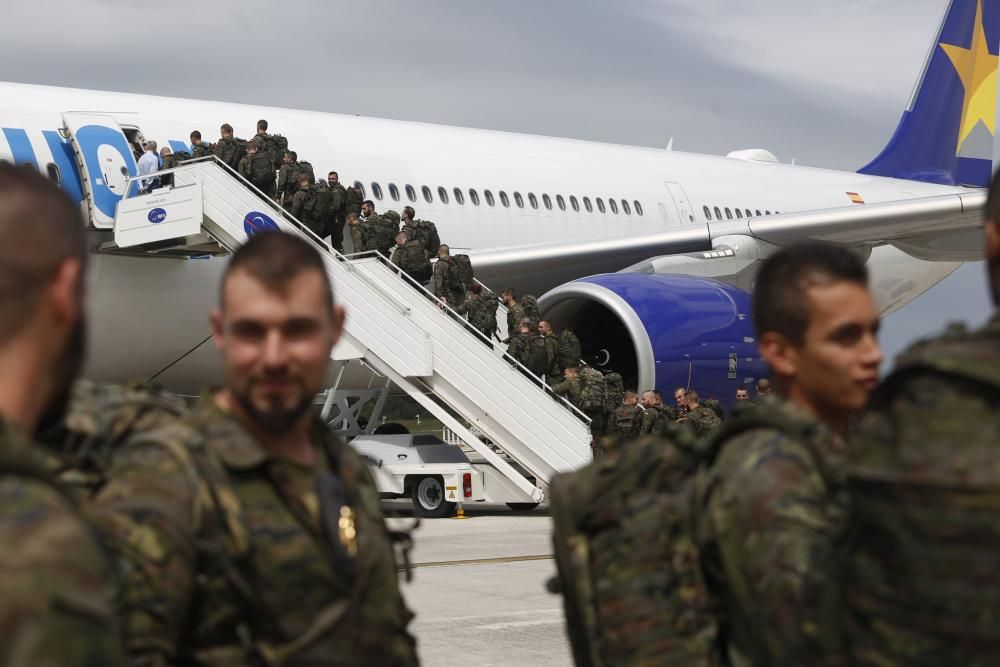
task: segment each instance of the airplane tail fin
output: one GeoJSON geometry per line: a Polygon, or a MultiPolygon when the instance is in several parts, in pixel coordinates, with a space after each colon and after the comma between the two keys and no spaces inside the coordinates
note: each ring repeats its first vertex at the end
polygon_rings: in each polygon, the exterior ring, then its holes
{"type": "Polygon", "coordinates": [[[989,185],[993,168],[998,88],[998,49],[1000,45],[1000,0],[951,0],[936,40],[932,45],[924,70],[893,137],[879,155],[858,173],[946,184],[985,187],[989,185]]]}

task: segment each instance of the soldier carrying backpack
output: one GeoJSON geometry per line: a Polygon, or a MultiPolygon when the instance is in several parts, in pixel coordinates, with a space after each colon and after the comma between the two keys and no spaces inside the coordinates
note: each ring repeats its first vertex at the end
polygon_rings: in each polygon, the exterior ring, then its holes
{"type": "Polygon", "coordinates": [[[192,157],[196,159],[206,157],[212,155],[214,151],[214,146],[211,144],[202,140],[202,136],[199,130],[191,131],[190,137],[192,150],[191,151],[192,157]]]}
{"type": "Polygon", "coordinates": [[[322,238],[323,224],[319,216],[319,193],[309,185],[308,179],[305,174],[299,174],[299,189],[294,195],[288,210],[290,214],[301,222],[316,235],[322,238]]]}
{"type": "Polygon", "coordinates": [[[423,284],[431,278],[432,268],[427,253],[419,239],[411,238],[404,232],[399,232],[396,237],[396,249],[392,252],[391,262],[400,268],[418,283],[423,284]]]}
{"type": "Polygon", "coordinates": [[[455,310],[459,315],[467,314],[468,320],[471,326],[482,333],[487,339],[491,338],[497,327],[496,320],[499,303],[496,294],[488,290],[484,290],[478,283],[472,285],[464,303],[455,310]]]}
{"type": "Polygon", "coordinates": [[[438,250],[438,259],[434,266],[434,293],[437,298],[446,302],[453,308],[457,308],[464,302],[466,289],[461,277],[458,266],[450,255],[450,248],[443,243],[438,250]]]}
{"type": "Polygon", "coordinates": [[[596,447],[605,429],[605,412],[607,403],[604,376],[600,371],[588,365],[584,365],[579,372],[580,384],[580,402],[578,407],[591,419],[591,429],[596,447]]]}
{"type": "Polygon", "coordinates": [[[523,312],[523,317],[530,319],[536,327],[540,318],[540,313],[536,297],[532,295],[525,295],[520,300],[519,304],[523,312]]]}
{"type": "Polygon", "coordinates": [[[274,199],[276,192],[275,175],[273,165],[267,155],[258,151],[255,142],[248,142],[245,147],[246,154],[239,163],[238,170],[241,175],[265,195],[274,199]]]}
{"type": "Polygon", "coordinates": [[[221,126],[221,137],[217,143],[213,146],[214,155],[235,171],[246,154],[246,147],[247,141],[234,137],[232,125],[226,123],[221,126]]]}
{"type": "Polygon", "coordinates": [[[288,150],[288,143],[286,138],[280,135],[267,134],[268,122],[262,119],[257,122],[257,133],[251,141],[256,144],[258,153],[266,154],[271,161],[274,170],[281,164],[283,157],[288,150]]]}

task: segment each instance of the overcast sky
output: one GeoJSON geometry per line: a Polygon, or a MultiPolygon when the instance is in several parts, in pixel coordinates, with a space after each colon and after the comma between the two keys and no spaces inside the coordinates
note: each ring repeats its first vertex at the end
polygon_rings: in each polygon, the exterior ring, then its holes
{"type": "MultiPolygon", "coordinates": [[[[5,6],[5,34],[0,46],[0,80],[263,104],[661,147],[673,136],[675,149],[718,154],[749,147],[766,147],[784,161],[853,171],[867,162],[890,138],[918,75],[948,0],[842,0],[834,4],[808,0],[662,0],[596,1],[495,0],[402,2],[307,0],[285,3],[262,0],[171,0],[139,3],[128,0],[38,0],[5,6]]],[[[967,266],[886,321],[884,341],[889,353],[951,319],[982,321],[990,311],[980,263],[967,266]]]]}

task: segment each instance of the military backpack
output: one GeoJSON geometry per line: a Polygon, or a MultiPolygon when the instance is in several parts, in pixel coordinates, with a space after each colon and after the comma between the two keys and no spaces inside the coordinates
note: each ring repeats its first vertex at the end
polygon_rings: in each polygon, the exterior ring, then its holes
{"type": "Polygon", "coordinates": [[[315,201],[313,213],[316,218],[322,221],[326,222],[329,217],[332,213],[333,195],[328,186],[324,184],[314,184],[309,190],[315,194],[315,201]]]}
{"type": "Polygon", "coordinates": [[[313,166],[309,162],[302,160],[297,163],[296,167],[293,168],[292,172],[293,182],[297,184],[299,176],[304,173],[308,175],[310,185],[314,185],[316,182],[313,166]]]}
{"type": "Polygon", "coordinates": [[[484,291],[476,301],[475,309],[470,315],[470,322],[472,322],[473,326],[484,333],[488,331],[492,334],[497,329],[497,312],[499,308],[499,301],[493,293],[484,291]]]}
{"type": "Polygon", "coordinates": [[[409,241],[400,249],[401,257],[401,268],[419,282],[425,282],[431,277],[431,265],[426,250],[418,240],[414,239],[409,241]]]}
{"type": "MultiPolygon", "coordinates": [[[[281,135],[275,134],[265,134],[262,135],[264,140],[264,151],[270,159],[273,171],[273,165],[279,165],[288,149],[288,142],[286,138],[281,135]]],[[[310,183],[315,182],[311,180],[310,183]]]]}
{"type": "Polygon", "coordinates": [[[717,623],[714,603],[701,570],[694,517],[697,471],[702,461],[696,449],[687,440],[645,437],[575,472],[557,475],[551,482],[550,496],[557,575],[549,588],[562,594],[569,636],[576,667],[644,667],[648,665],[676,665],[703,667],[719,664],[716,648],[717,623]]]}
{"type": "Polygon", "coordinates": [[[580,409],[584,411],[604,411],[606,406],[605,381],[602,373],[598,370],[591,367],[586,367],[580,370],[579,376],[581,385],[580,396],[580,409]]]}
{"type": "Polygon", "coordinates": [[[560,367],[564,369],[579,365],[582,355],[580,341],[570,329],[564,329],[560,334],[558,340],[558,359],[560,367]]]}
{"type": "Polygon", "coordinates": [[[230,138],[222,138],[215,144],[213,148],[215,156],[236,171],[241,160],[246,154],[246,141],[242,139],[232,137],[230,138]]]}
{"type": "Polygon", "coordinates": [[[547,353],[545,343],[543,338],[535,333],[528,336],[521,360],[522,365],[535,375],[540,377],[545,374],[547,367],[547,353]]]}
{"type": "Polygon", "coordinates": [[[458,277],[462,284],[462,289],[467,290],[472,287],[475,281],[471,260],[467,254],[458,254],[453,256],[455,269],[457,268],[458,277]]]}
{"type": "Polygon", "coordinates": [[[536,297],[532,295],[526,295],[521,298],[519,302],[524,313],[524,317],[532,320],[532,322],[537,323],[540,319],[540,313],[536,297]]]}
{"type": "Polygon", "coordinates": [[[369,220],[371,224],[374,237],[374,248],[386,254],[395,244],[395,237],[398,232],[398,224],[394,224],[391,218],[382,215],[378,215],[369,220]]]}
{"type": "Polygon", "coordinates": [[[613,413],[609,422],[611,434],[623,439],[634,438],[637,434],[638,426],[638,422],[641,418],[641,409],[637,406],[620,405],[613,413]]]}
{"type": "Polygon", "coordinates": [[[606,400],[605,410],[610,414],[614,412],[617,408],[621,406],[624,399],[624,385],[622,376],[616,372],[610,372],[604,376],[606,400]]]}
{"type": "Polygon", "coordinates": [[[417,231],[419,237],[431,255],[436,255],[441,243],[436,224],[430,221],[418,219],[412,222],[417,231]]]}
{"type": "Polygon", "coordinates": [[[213,154],[215,149],[215,145],[203,141],[192,148],[192,155],[195,159],[209,156],[213,154]]]}
{"type": "Polygon", "coordinates": [[[437,260],[445,263],[445,283],[448,289],[452,292],[460,292],[464,293],[466,291],[465,286],[461,278],[461,273],[454,257],[450,256],[446,258],[437,260]]]}
{"type": "Polygon", "coordinates": [[[855,664],[904,665],[994,665],[1000,652],[1000,602],[996,594],[996,554],[1000,552],[1000,536],[996,518],[1000,512],[1000,471],[997,454],[1000,414],[1000,337],[996,322],[982,332],[951,332],[940,340],[921,344],[901,356],[897,368],[873,395],[868,412],[852,432],[849,486],[851,506],[850,521],[856,537],[848,562],[849,637],[855,664]]]}
{"type": "Polygon", "coordinates": [[[178,166],[183,162],[192,159],[192,155],[185,151],[176,151],[163,158],[163,169],[170,169],[178,166]]]}

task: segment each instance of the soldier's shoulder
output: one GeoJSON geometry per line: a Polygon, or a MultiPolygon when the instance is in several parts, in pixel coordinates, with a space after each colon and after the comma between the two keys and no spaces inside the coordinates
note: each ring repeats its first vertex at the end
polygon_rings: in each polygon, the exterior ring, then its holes
{"type": "Polygon", "coordinates": [[[771,408],[774,413],[767,415],[746,414],[724,425],[718,435],[714,447],[718,453],[716,466],[724,475],[739,480],[736,484],[744,483],[748,478],[760,478],[766,486],[768,480],[796,479],[812,470],[816,466],[807,443],[795,432],[801,430],[801,424],[779,409],[771,408]],[[789,420],[784,425],[781,420],[789,420]]]}

